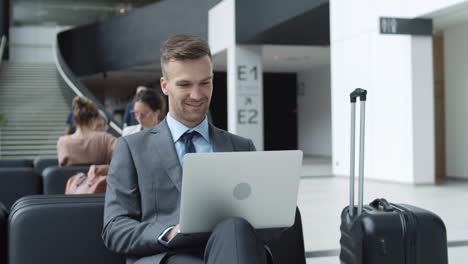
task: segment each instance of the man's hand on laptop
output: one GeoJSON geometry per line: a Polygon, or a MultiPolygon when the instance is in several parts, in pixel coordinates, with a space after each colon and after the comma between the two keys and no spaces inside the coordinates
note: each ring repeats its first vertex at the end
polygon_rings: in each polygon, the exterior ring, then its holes
{"type": "Polygon", "coordinates": [[[164,239],[165,241],[169,241],[179,232],[179,228],[180,224],[177,224],[177,225],[173,227],[170,231],[165,234],[164,239]]]}

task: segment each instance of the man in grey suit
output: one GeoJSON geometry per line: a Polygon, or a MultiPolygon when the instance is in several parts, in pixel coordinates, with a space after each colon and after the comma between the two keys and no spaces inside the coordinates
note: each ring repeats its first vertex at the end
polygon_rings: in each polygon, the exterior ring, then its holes
{"type": "Polygon", "coordinates": [[[213,73],[210,49],[206,41],[194,36],[184,35],[176,35],[168,39],[161,48],[161,64],[163,76],[160,81],[163,93],[168,96],[169,112],[165,120],[155,127],[138,133],[120,138],[115,149],[107,178],[108,184],[105,201],[103,239],[106,246],[113,251],[127,256],[127,263],[149,264],[164,263],[247,263],[266,263],[265,250],[253,227],[245,219],[235,218],[225,219],[216,226],[206,244],[187,250],[167,247],[167,243],[178,231],[178,227],[183,155],[190,152],[255,151],[252,140],[231,134],[208,123],[207,114],[211,100],[213,73]]]}

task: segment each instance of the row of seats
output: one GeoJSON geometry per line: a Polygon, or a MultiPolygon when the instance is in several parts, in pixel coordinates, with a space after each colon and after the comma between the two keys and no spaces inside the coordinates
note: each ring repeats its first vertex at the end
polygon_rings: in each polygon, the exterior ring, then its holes
{"type": "Polygon", "coordinates": [[[26,160],[0,160],[0,201],[9,209],[15,201],[24,196],[38,194],[64,194],[66,183],[69,177],[79,172],[87,172],[90,166],[81,166],[61,167],[57,166],[57,159],[37,159],[30,163],[26,160]]]}
{"type": "Polygon", "coordinates": [[[20,168],[18,167],[27,168],[34,168],[34,169],[39,175],[46,168],[52,166],[57,166],[58,164],[58,160],[54,158],[46,158],[38,157],[33,160],[34,159],[0,159],[0,168],[20,168]]]}
{"type": "MultiPolygon", "coordinates": [[[[64,264],[122,264],[126,262],[124,256],[115,254],[106,249],[100,237],[102,231],[104,195],[35,195],[21,198],[14,204],[9,215],[5,208],[0,206],[0,263],[13,264],[64,264]]],[[[296,220],[293,227],[278,233],[267,243],[272,253],[274,264],[306,264],[305,260],[301,218],[299,210],[296,210],[296,220]]]]}

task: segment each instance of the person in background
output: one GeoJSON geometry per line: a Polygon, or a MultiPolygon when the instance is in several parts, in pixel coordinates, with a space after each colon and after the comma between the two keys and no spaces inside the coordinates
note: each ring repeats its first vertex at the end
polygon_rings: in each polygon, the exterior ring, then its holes
{"type": "Polygon", "coordinates": [[[164,101],[161,95],[157,92],[151,89],[148,89],[141,92],[136,95],[133,101],[133,108],[132,113],[138,122],[138,125],[129,126],[125,127],[123,131],[122,136],[124,136],[138,132],[144,129],[152,128],[159,123],[159,118],[164,108],[164,101]]]}
{"type": "Polygon", "coordinates": [[[69,112],[67,116],[66,123],[65,133],[66,135],[70,135],[74,133],[76,131],[76,127],[73,121],[73,119],[72,112],[69,112]]]}
{"type": "MultiPolygon", "coordinates": [[[[106,132],[108,129],[108,119],[106,115],[102,110],[98,110],[99,114],[99,119],[98,117],[95,121],[93,130],[98,131],[106,132]]],[[[69,112],[67,116],[65,134],[68,135],[74,134],[76,130],[76,126],[73,120],[73,116],[72,112],[69,112]]]]}
{"type": "Polygon", "coordinates": [[[88,99],[77,96],[73,99],[72,106],[72,110],[73,120],[77,128],[74,134],[62,136],[58,139],[57,146],[57,152],[59,164],[61,166],[68,166],[84,164],[109,164],[111,160],[116,138],[110,134],[100,131],[96,131],[96,124],[99,119],[102,119],[95,104],[88,99]]]}
{"type": "MultiPolygon", "coordinates": [[[[127,104],[124,112],[123,121],[123,127],[138,125],[138,121],[135,118],[131,113],[132,110],[133,112],[133,100],[127,104]]],[[[143,86],[138,86],[136,90],[135,96],[139,94],[139,93],[148,89],[147,87],[143,86]]]]}
{"type": "Polygon", "coordinates": [[[99,116],[95,121],[94,124],[93,130],[97,131],[106,132],[108,129],[109,128],[108,123],[108,119],[106,115],[102,110],[98,110],[99,116]]]}

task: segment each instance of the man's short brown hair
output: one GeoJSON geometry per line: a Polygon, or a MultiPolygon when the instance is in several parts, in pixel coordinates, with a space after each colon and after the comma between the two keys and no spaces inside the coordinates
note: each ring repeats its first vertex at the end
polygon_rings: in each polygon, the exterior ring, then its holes
{"type": "Polygon", "coordinates": [[[187,60],[193,60],[201,58],[208,55],[211,61],[211,52],[208,43],[203,39],[199,37],[183,34],[181,34],[172,36],[163,43],[160,50],[160,55],[161,67],[163,76],[167,76],[167,71],[166,73],[165,67],[169,61],[174,60],[180,61],[187,60]]]}

